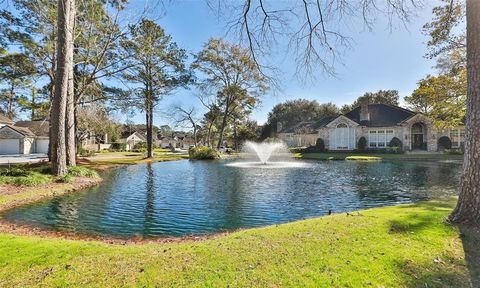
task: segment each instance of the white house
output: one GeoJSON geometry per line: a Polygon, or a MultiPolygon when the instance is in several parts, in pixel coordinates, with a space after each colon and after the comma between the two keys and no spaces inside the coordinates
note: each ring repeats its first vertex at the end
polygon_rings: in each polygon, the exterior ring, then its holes
{"type": "Polygon", "coordinates": [[[130,133],[124,134],[122,139],[120,139],[120,142],[126,144],[126,150],[129,151],[133,149],[135,145],[142,142],[146,142],[146,137],[140,133],[138,132],[132,132],[134,133],[130,133]]]}
{"type": "Polygon", "coordinates": [[[374,149],[386,148],[394,137],[398,138],[402,143],[402,149],[407,151],[416,150],[438,151],[441,147],[442,139],[450,139],[453,148],[463,148],[465,129],[462,125],[453,129],[441,130],[435,128],[431,119],[422,114],[399,107],[385,104],[370,104],[363,102],[360,106],[345,114],[341,114],[334,117],[326,117],[316,121],[304,122],[280,131],[278,137],[290,146],[313,146],[320,137],[325,143],[325,148],[332,151],[357,149],[358,141],[362,136],[367,140],[367,148],[374,149]]]}
{"type": "Polygon", "coordinates": [[[49,125],[48,121],[20,121],[12,125],[5,125],[0,128],[0,155],[5,154],[20,154],[43,153],[48,153],[49,141],[49,125]]]}

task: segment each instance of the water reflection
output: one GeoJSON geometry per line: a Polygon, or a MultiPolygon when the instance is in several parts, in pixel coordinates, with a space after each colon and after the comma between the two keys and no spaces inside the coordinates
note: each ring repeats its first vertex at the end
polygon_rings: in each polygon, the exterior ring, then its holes
{"type": "Polygon", "coordinates": [[[48,201],[14,209],[5,215],[8,221],[57,230],[124,237],[139,236],[150,237],[209,233],[218,231],[280,223],[311,217],[324,215],[330,210],[338,212],[438,198],[455,194],[459,178],[461,165],[453,163],[391,162],[367,163],[342,161],[320,162],[311,162],[301,168],[267,169],[255,168],[247,169],[230,166],[223,162],[200,162],[179,161],[129,166],[111,171],[105,175],[106,181],[100,186],[83,192],[57,197],[48,201]]]}

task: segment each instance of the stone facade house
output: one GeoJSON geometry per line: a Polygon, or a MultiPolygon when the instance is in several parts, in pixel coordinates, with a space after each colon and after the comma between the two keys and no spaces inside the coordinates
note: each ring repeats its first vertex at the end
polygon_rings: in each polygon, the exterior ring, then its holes
{"type": "Polygon", "coordinates": [[[323,139],[326,149],[331,151],[352,150],[357,149],[358,142],[361,137],[366,138],[368,149],[377,149],[386,148],[394,137],[402,141],[402,149],[406,151],[418,150],[435,151],[442,149],[438,139],[445,137],[450,138],[453,148],[463,148],[465,130],[463,126],[443,131],[435,128],[431,119],[420,113],[415,112],[396,106],[381,104],[374,104],[362,103],[360,106],[345,114],[341,114],[334,117],[328,117],[309,122],[303,122],[280,131],[278,137],[291,147],[298,147],[314,145],[319,138],[323,139]]]}

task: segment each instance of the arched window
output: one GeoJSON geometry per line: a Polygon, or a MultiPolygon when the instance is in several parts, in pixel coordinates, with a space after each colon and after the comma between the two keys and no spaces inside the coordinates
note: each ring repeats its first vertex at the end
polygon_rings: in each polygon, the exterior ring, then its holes
{"type": "Polygon", "coordinates": [[[423,125],[420,123],[414,123],[416,124],[412,125],[411,132],[413,134],[423,134],[423,125]]]}
{"type": "Polygon", "coordinates": [[[337,128],[348,128],[348,126],[346,124],[342,123],[341,123],[337,125],[337,128]]]}

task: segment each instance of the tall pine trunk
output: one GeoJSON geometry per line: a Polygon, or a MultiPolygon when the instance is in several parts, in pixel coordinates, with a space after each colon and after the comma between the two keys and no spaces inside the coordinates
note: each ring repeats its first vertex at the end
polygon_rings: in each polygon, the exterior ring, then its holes
{"type": "Polygon", "coordinates": [[[146,118],[147,140],[147,158],[153,158],[153,95],[151,89],[147,89],[146,106],[146,118]]]}
{"type": "Polygon", "coordinates": [[[467,26],[467,67],[468,79],[467,102],[466,133],[463,171],[458,202],[456,208],[450,216],[450,222],[480,225],[480,0],[466,0],[467,26]]]}
{"type": "Polygon", "coordinates": [[[68,52],[72,43],[72,27],[69,27],[70,21],[71,6],[72,0],[58,0],[57,10],[58,14],[57,19],[57,30],[56,61],[55,86],[52,104],[51,118],[52,126],[50,138],[52,143],[52,171],[54,175],[61,176],[67,174],[65,128],[66,108],[68,93],[68,88],[69,68],[73,63],[69,62],[68,52]]]}
{"type": "Polygon", "coordinates": [[[75,97],[74,76],[74,72],[73,65],[74,61],[73,40],[73,30],[75,26],[75,0],[71,0],[71,3],[69,19],[69,26],[72,31],[72,38],[68,48],[68,60],[71,64],[68,68],[68,92],[66,108],[66,126],[65,130],[66,136],[66,160],[68,166],[76,166],[76,153],[75,120],[75,97]]]}

